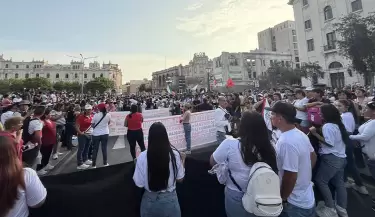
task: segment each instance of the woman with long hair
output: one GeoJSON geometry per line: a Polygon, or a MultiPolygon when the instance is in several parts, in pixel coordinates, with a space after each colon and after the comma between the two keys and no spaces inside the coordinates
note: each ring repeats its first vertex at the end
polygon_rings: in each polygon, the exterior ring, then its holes
{"type": "MultiPolygon", "coordinates": [[[[275,171],[277,171],[276,152],[269,139],[267,127],[262,116],[256,112],[244,112],[240,123],[239,132],[239,139],[229,138],[223,141],[212,155],[210,161],[211,166],[223,163],[226,161],[228,162],[228,167],[234,179],[241,188],[245,190],[249,182],[249,175],[252,165],[258,162],[266,162],[275,171]]],[[[242,205],[242,198],[244,193],[238,189],[238,188],[228,177],[225,190],[225,208],[228,217],[253,217],[254,215],[247,212],[242,205]]]]}
{"type": "Polygon", "coordinates": [[[0,136],[0,209],[0,217],[11,217],[15,216],[20,217],[25,217],[29,216],[29,212],[28,207],[35,208],[40,207],[44,203],[47,194],[46,190],[35,171],[30,168],[22,168],[22,163],[19,159],[16,152],[14,141],[10,138],[6,136],[0,136]]]}
{"type": "Polygon", "coordinates": [[[314,127],[310,128],[310,132],[320,141],[320,148],[319,152],[320,158],[320,163],[317,169],[317,173],[315,177],[316,184],[322,195],[324,200],[324,204],[319,204],[316,211],[319,216],[347,216],[346,206],[347,208],[347,191],[344,182],[344,169],[346,165],[346,146],[352,144],[348,144],[349,136],[341,118],[340,111],[333,105],[327,104],[322,106],[321,107],[321,114],[324,121],[322,132],[323,136],[319,135],[314,127]],[[329,186],[329,182],[335,187],[337,198],[336,196],[337,203],[336,207],[329,186]]]}
{"type": "Polygon", "coordinates": [[[130,151],[134,162],[136,159],[136,144],[138,143],[139,146],[142,152],[146,150],[144,143],[144,137],[142,128],[143,118],[142,114],[138,111],[138,106],[134,104],[132,105],[131,106],[131,113],[127,115],[125,119],[124,126],[128,128],[126,136],[130,146],[130,151]]]}
{"type": "Polygon", "coordinates": [[[133,178],[134,181],[137,186],[146,190],[142,198],[141,207],[141,217],[151,216],[166,217],[172,216],[176,217],[180,217],[181,213],[176,191],[176,182],[182,182],[185,175],[184,163],[185,157],[180,155],[180,154],[175,148],[171,146],[166,129],[162,123],[158,122],[152,124],[149,130],[148,141],[148,149],[140,154],[137,160],[136,167],[133,178]]]}
{"type": "Polygon", "coordinates": [[[95,114],[92,120],[92,126],[93,130],[92,134],[93,146],[92,167],[92,168],[96,168],[96,162],[99,145],[101,144],[102,153],[103,159],[103,165],[105,166],[109,166],[107,156],[107,146],[109,134],[109,126],[111,118],[111,116],[107,111],[106,104],[102,103],[97,106],[99,111],[100,112],[95,114]]]}

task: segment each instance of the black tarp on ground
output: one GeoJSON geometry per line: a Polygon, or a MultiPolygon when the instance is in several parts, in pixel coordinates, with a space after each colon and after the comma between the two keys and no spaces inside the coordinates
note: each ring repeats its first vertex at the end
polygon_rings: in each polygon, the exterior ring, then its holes
{"type": "MultiPolygon", "coordinates": [[[[134,165],[132,162],[108,167],[68,174],[45,177],[42,180],[46,187],[48,192],[48,196],[45,204],[41,209],[32,210],[31,217],[130,217],[138,217],[142,191],[135,186],[132,180],[134,165]]],[[[184,182],[176,186],[183,217],[205,217],[210,216],[221,217],[225,217],[224,198],[224,186],[219,184],[214,176],[208,175],[209,165],[208,159],[213,150],[212,147],[196,151],[192,157],[187,158],[186,165],[186,174],[184,182]]],[[[373,217],[374,213],[371,209],[370,197],[365,198],[348,189],[348,208],[349,216],[368,217],[373,217]]]]}

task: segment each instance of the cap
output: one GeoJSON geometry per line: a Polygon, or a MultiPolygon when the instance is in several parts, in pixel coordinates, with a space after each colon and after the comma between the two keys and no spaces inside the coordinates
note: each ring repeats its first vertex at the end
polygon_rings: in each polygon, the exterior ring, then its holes
{"type": "Polygon", "coordinates": [[[285,102],[280,101],[276,103],[272,108],[270,107],[265,108],[266,110],[271,111],[275,113],[280,115],[289,122],[291,123],[295,123],[296,121],[296,117],[295,119],[296,114],[296,110],[293,105],[285,102]]]}
{"type": "Polygon", "coordinates": [[[92,108],[92,106],[88,104],[86,104],[84,108],[86,110],[91,110],[92,108]]]}
{"type": "Polygon", "coordinates": [[[31,105],[31,102],[28,100],[23,100],[19,102],[19,105],[31,105]]]}
{"type": "Polygon", "coordinates": [[[308,87],[304,90],[309,91],[313,91],[315,89],[312,87],[308,87]]]}
{"type": "Polygon", "coordinates": [[[98,110],[102,110],[102,109],[106,108],[106,105],[103,103],[101,103],[97,105],[98,110]]]}

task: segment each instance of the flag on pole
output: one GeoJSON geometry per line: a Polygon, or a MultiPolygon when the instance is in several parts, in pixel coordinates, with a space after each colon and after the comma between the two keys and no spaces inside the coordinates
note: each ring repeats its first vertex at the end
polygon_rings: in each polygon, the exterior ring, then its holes
{"type": "Polygon", "coordinates": [[[172,92],[172,91],[169,85],[167,85],[167,91],[170,95],[172,92]]]}
{"type": "Polygon", "coordinates": [[[263,99],[262,110],[262,115],[266,124],[267,128],[271,131],[272,131],[271,114],[271,111],[266,110],[265,108],[270,107],[268,100],[265,98],[263,99]]]}
{"type": "Polygon", "coordinates": [[[232,88],[234,86],[234,82],[233,82],[232,78],[229,77],[226,84],[227,88],[232,88]]]}

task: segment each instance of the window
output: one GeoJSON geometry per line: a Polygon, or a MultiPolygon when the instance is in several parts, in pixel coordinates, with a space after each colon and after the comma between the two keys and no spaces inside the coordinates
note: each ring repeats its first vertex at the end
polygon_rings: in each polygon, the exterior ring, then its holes
{"type": "Polygon", "coordinates": [[[8,68],[10,66],[7,64],[6,63],[5,68],[8,68]]]}
{"type": "Polygon", "coordinates": [[[303,0],[303,6],[307,6],[308,4],[308,0],[303,0]]]}
{"type": "Polygon", "coordinates": [[[356,0],[352,2],[351,1],[352,11],[353,12],[358,11],[363,9],[362,6],[362,1],[360,0],[356,0]]]}
{"type": "Polygon", "coordinates": [[[296,68],[300,69],[298,68],[300,68],[300,64],[296,64],[296,68]]]}
{"type": "Polygon", "coordinates": [[[5,79],[9,78],[8,77],[8,74],[7,73],[4,75],[5,79]]]}
{"type": "Polygon", "coordinates": [[[295,62],[300,62],[299,57],[295,57],[295,62]]]}
{"type": "Polygon", "coordinates": [[[324,9],[324,17],[326,21],[332,19],[333,17],[332,9],[331,6],[326,6],[324,9]]]}
{"type": "Polygon", "coordinates": [[[85,78],[87,78],[87,74],[85,72],[84,77],[85,78]]]}
{"type": "Polygon", "coordinates": [[[341,68],[344,66],[339,62],[335,61],[335,62],[330,63],[328,68],[331,69],[341,68]]]}
{"type": "Polygon", "coordinates": [[[273,63],[273,60],[270,60],[270,64],[272,67],[273,63]]]}
{"type": "Polygon", "coordinates": [[[37,78],[39,78],[39,74],[37,72],[36,77],[37,78]]]}
{"type": "Polygon", "coordinates": [[[20,68],[19,67],[19,65],[16,65],[16,69],[20,68]]]}
{"type": "Polygon", "coordinates": [[[312,39],[308,40],[307,39],[307,43],[308,51],[314,51],[314,40],[312,39]]]}
{"type": "Polygon", "coordinates": [[[293,37],[293,42],[297,42],[297,36],[295,34],[293,37]]]}
{"type": "Polygon", "coordinates": [[[298,50],[294,50],[295,55],[299,55],[299,54],[298,50]]]}
{"type": "Polygon", "coordinates": [[[229,59],[230,66],[237,66],[238,64],[237,59],[233,56],[232,55],[229,59]]]}
{"type": "Polygon", "coordinates": [[[294,30],[292,30],[292,35],[296,35],[296,31],[294,30]]]}
{"type": "Polygon", "coordinates": [[[263,60],[263,66],[266,66],[265,60],[263,60]]]}
{"type": "Polygon", "coordinates": [[[29,65],[26,65],[26,69],[29,69],[29,65]]]}
{"type": "Polygon", "coordinates": [[[256,78],[257,75],[256,72],[253,72],[253,78],[256,78]]]}
{"type": "Polygon", "coordinates": [[[50,78],[50,74],[48,72],[47,74],[47,78],[50,78]]]}
{"type": "Polygon", "coordinates": [[[332,33],[327,33],[326,36],[327,42],[327,46],[325,50],[329,50],[334,49],[336,48],[335,44],[336,40],[335,32],[330,32],[332,33]]]}
{"type": "Polygon", "coordinates": [[[27,72],[25,75],[26,80],[27,79],[29,78],[29,74],[27,72]]]}
{"type": "Polygon", "coordinates": [[[100,74],[100,77],[103,77],[103,74],[100,74]]]}
{"type": "Polygon", "coordinates": [[[298,44],[297,43],[293,43],[294,49],[298,49],[298,44]]]}
{"type": "Polygon", "coordinates": [[[68,79],[69,78],[69,74],[65,74],[65,78],[68,79]]]}
{"type": "Polygon", "coordinates": [[[306,20],[305,23],[305,30],[311,29],[312,28],[311,21],[312,20],[306,20]]]}
{"type": "Polygon", "coordinates": [[[248,76],[250,80],[252,77],[252,73],[250,72],[248,72],[248,76]]]}
{"type": "Polygon", "coordinates": [[[75,74],[75,78],[78,78],[78,74],[76,72],[75,74]]]}
{"type": "Polygon", "coordinates": [[[17,79],[19,78],[19,74],[17,72],[15,75],[16,80],[17,79]]]}
{"type": "Polygon", "coordinates": [[[59,78],[59,74],[57,72],[56,76],[57,80],[59,78]]]}
{"type": "Polygon", "coordinates": [[[92,78],[95,78],[95,74],[96,73],[92,74],[92,78]]]}

